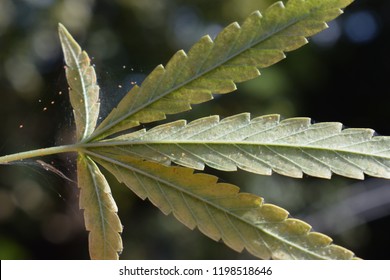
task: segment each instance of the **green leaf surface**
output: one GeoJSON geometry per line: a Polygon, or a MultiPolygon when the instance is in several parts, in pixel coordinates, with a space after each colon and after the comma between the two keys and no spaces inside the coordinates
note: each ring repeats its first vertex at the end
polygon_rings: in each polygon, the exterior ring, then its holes
{"type": "Polygon", "coordinates": [[[147,198],[165,214],[172,213],[178,220],[191,229],[198,227],[201,232],[212,239],[217,241],[222,239],[227,246],[239,252],[245,249],[255,256],[264,259],[349,259],[354,258],[354,254],[348,250],[333,244],[331,238],[322,234],[312,231],[309,225],[299,220],[288,217],[288,212],[274,205],[263,203],[263,199],[252,194],[244,193],[239,193],[239,188],[233,185],[224,183],[218,183],[216,177],[204,174],[194,174],[192,169],[181,167],[168,167],[158,164],[128,157],[120,158],[115,160],[91,153],[92,158],[109,170],[119,181],[124,183],[142,199],[147,198]]]}
{"type": "Polygon", "coordinates": [[[227,27],[218,35],[214,41],[208,36],[203,37],[190,50],[187,55],[183,50],[178,51],[165,66],[158,65],[139,87],[135,85],[119,104],[98,127],[90,138],[98,139],[123,130],[145,123],[164,119],[166,114],[174,114],[191,109],[191,104],[197,104],[213,99],[212,94],[222,94],[234,91],[236,87],[235,83],[252,79],[261,74],[257,69],[267,67],[279,61],[285,57],[285,52],[294,50],[307,43],[306,37],[317,33],[327,27],[325,22],[333,19],[343,12],[341,10],[354,0],[289,0],[285,7],[282,2],[278,2],[269,7],[262,16],[259,12],[255,12],[247,18],[241,26],[236,22],[227,27]]]}
{"type": "Polygon", "coordinates": [[[390,137],[382,136],[374,136],[375,132],[370,129],[343,129],[342,123],[334,122],[328,122],[311,124],[310,118],[293,118],[280,121],[280,115],[268,115],[255,118],[251,120],[248,112],[226,118],[220,121],[218,116],[212,116],[196,120],[188,124],[182,120],[158,126],[148,131],[145,129],[96,144],[90,147],[95,153],[114,158],[121,157],[125,155],[147,159],[169,165],[173,162],[180,165],[202,170],[205,165],[224,171],[233,171],[238,168],[260,174],[269,175],[274,171],[283,175],[294,177],[302,177],[304,173],[314,177],[330,178],[332,173],[352,178],[363,179],[365,174],[377,177],[390,178],[390,137]]]}
{"type": "Polygon", "coordinates": [[[117,213],[118,209],[112,196],[110,188],[105,178],[95,163],[87,156],[80,154],[78,158],[77,166],[78,176],[78,185],[80,189],[80,209],[84,209],[85,228],[89,231],[89,251],[91,259],[119,259],[118,255],[123,249],[120,233],[122,232],[122,226],[117,213]]]}
{"type": "Polygon", "coordinates": [[[73,108],[76,126],[76,133],[77,141],[80,141],[90,136],[95,129],[99,113],[100,106],[99,97],[99,88],[97,84],[95,70],[90,64],[90,60],[87,53],[81,50],[80,46],[78,44],[62,24],[59,24],[58,30],[66,65],[66,75],[69,86],[69,92],[71,104],[73,108]]]}

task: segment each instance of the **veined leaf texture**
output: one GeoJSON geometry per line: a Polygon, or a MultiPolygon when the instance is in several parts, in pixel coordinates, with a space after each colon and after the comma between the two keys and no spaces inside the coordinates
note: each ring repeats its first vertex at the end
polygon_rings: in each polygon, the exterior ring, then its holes
{"type": "Polygon", "coordinates": [[[86,52],[82,51],[80,47],[63,25],[59,23],[59,34],[66,64],[66,73],[69,89],[70,101],[74,111],[74,115],[76,126],[76,135],[78,142],[88,137],[95,129],[99,113],[100,106],[99,97],[99,88],[97,84],[95,70],[90,64],[90,60],[86,52]]]}
{"type": "Polygon", "coordinates": [[[208,36],[204,37],[191,48],[187,54],[182,50],[177,52],[165,66],[158,65],[144,81],[140,87],[134,86],[118,105],[99,126],[90,138],[102,138],[111,134],[145,123],[165,119],[165,115],[182,112],[191,109],[191,104],[198,104],[212,99],[214,94],[223,94],[236,90],[236,82],[242,82],[256,77],[261,74],[258,69],[267,67],[279,61],[285,57],[285,52],[294,50],[307,43],[306,37],[313,35],[327,27],[325,22],[333,19],[343,12],[340,10],[349,4],[354,0],[329,0],[325,1],[311,0],[289,0],[285,7],[282,2],[277,2],[266,10],[263,15],[256,11],[247,18],[241,26],[236,22],[227,27],[218,35],[214,41],[208,36]]]}
{"type": "Polygon", "coordinates": [[[264,204],[262,198],[248,193],[239,193],[239,188],[233,185],[217,182],[217,177],[204,174],[194,174],[192,169],[180,167],[166,167],[159,164],[126,157],[116,159],[95,155],[94,159],[112,173],[119,181],[124,183],[134,192],[143,199],[147,198],[165,214],[172,213],[178,220],[191,229],[198,227],[203,234],[217,241],[222,239],[227,246],[239,252],[245,249],[255,256],[264,259],[354,259],[354,254],[350,251],[339,246],[332,244],[332,239],[320,233],[312,232],[309,225],[297,219],[288,218],[288,212],[274,205],[264,204]]]}
{"type": "Polygon", "coordinates": [[[285,5],[278,1],[261,15],[258,11],[250,15],[241,26],[237,23],[230,24],[213,40],[206,35],[186,53],[182,50],[176,53],[165,66],[158,65],[140,86],[135,86],[99,126],[95,129],[99,111],[99,91],[94,70],[87,55],[61,24],[59,31],[65,58],[67,79],[70,87],[70,99],[75,114],[78,158],[77,167],[80,192],[80,208],[84,210],[85,224],[89,234],[89,250],[92,259],[117,259],[123,247],[121,237],[122,228],[108,182],[95,162],[101,165],[143,199],[147,198],[165,214],[173,213],[176,218],[191,229],[196,228],[214,240],[220,240],[236,251],[247,250],[258,258],[295,259],[353,259],[354,253],[333,244],[329,237],[312,231],[309,225],[296,219],[289,218],[287,211],[271,204],[264,204],[262,197],[240,192],[235,185],[217,182],[217,178],[208,174],[194,173],[194,169],[203,169],[205,165],[230,172],[239,168],[252,172],[269,175],[273,171],[287,176],[300,177],[305,173],[312,176],[328,178],[334,173],[360,179],[366,174],[390,179],[388,137],[373,136],[374,132],[368,129],[342,129],[341,123],[324,123],[312,124],[308,118],[294,118],[281,121],[279,115],[269,115],[251,119],[248,112],[220,120],[218,116],[207,117],[188,123],[182,120],[162,125],[147,131],[143,129],[111,139],[104,138],[141,124],[164,119],[166,115],[191,110],[191,105],[211,100],[214,94],[223,94],[236,90],[236,84],[260,76],[259,69],[267,67],[283,59],[286,52],[294,50],[307,43],[306,38],[326,28],[326,22],[336,18],[352,0],[291,0],[285,5]],[[168,166],[174,163],[183,166],[168,166]]]}
{"type": "MultiPolygon", "coordinates": [[[[89,251],[91,259],[118,259],[118,253],[122,251],[122,240],[119,234],[123,230],[117,212],[117,207],[114,200],[111,195],[111,191],[107,181],[94,162],[85,155],[80,154],[77,163],[78,185],[80,189],[80,209],[84,210],[85,227],[89,232],[89,251]]],[[[90,64],[90,60],[86,52],[82,51],[80,47],[63,25],[59,24],[59,33],[66,64],[66,74],[69,87],[69,92],[71,104],[73,108],[76,126],[76,137],[78,141],[82,141],[94,131],[96,124],[100,108],[99,97],[99,88],[96,82],[96,75],[94,69],[90,64]]]]}
{"type": "Polygon", "coordinates": [[[89,251],[91,259],[119,259],[119,254],[123,250],[122,240],[120,234],[122,231],[122,226],[117,213],[118,209],[112,196],[110,188],[104,176],[100,171],[96,164],[87,156],[80,154],[77,163],[78,181],[78,185],[80,189],[80,195],[79,199],[80,209],[84,209],[84,217],[86,229],[89,233],[89,251]]]}
{"type": "Polygon", "coordinates": [[[304,173],[314,177],[330,178],[332,173],[358,179],[363,179],[365,174],[378,177],[390,178],[390,137],[382,136],[374,136],[374,131],[370,129],[343,129],[342,123],[332,122],[319,123],[311,124],[310,118],[293,118],[280,121],[280,115],[270,115],[258,117],[251,120],[248,112],[219,120],[219,116],[212,116],[196,120],[188,124],[183,120],[158,126],[148,131],[142,130],[97,144],[102,146],[90,149],[97,153],[114,158],[126,155],[143,158],[169,165],[173,162],[180,165],[202,170],[207,165],[216,169],[227,171],[234,171],[238,168],[263,175],[270,175],[272,171],[291,177],[301,177],[304,173]]]}

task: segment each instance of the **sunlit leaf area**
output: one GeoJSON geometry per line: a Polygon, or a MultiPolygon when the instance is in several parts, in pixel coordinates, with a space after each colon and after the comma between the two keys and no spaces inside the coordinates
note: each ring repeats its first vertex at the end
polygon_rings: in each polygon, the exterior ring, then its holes
{"type": "MultiPolygon", "coordinates": [[[[64,60],[57,32],[58,22],[62,22],[88,53],[97,74],[97,81],[100,87],[100,113],[98,124],[134,85],[139,85],[157,64],[165,64],[179,48],[186,51],[204,35],[209,34],[212,39],[228,24],[236,20],[241,23],[253,10],[263,10],[276,0],[218,0],[214,1],[92,0],[1,0],[0,5],[0,156],[26,150],[73,143],[83,137],[81,131],[76,134],[64,68],[64,60]]],[[[390,2],[383,0],[355,0],[343,16],[329,23],[330,28],[309,39],[309,44],[287,55],[288,59],[261,71],[260,77],[236,86],[237,90],[225,96],[215,95],[213,101],[193,106],[193,110],[167,117],[168,122],[184,119],[189,123],[199,118],[219,115],[221,119],[248,111],[253,120],[264,115],[279,114],[282,122],[295,117],[309,117],[312,127],[320,127],[321,122],[339,122],[346,128],[370,128],[376,131],[375,135],[390,135],[388,77],[390,61],[388,37],[390,30],[390,2]]],[[[89,259],[88,237],[79,203],[80,194],[76,181],[76,155],[71,153],[29,160],[0,168],[0,259],[89,259]]],[[[349,179],[336,175],[347,171],[343,170],[333,175],[331,180],[310,176],[311,172],[300,172],[303,180],[279,175],[263,176],[239,168],[233,173],[223,161],[219,172],[207,163],[200,163],[207,173],[217,176],[220,183],[230,183],[240,186],[242,192],[248,192],[263,197],[266,202],[278,205],[288,210],[291,218],[297,218],[309,223],[314,229],[332,237],[335,243],[351,250],[359,257],[367,259],[390,259],[388,237],[390,230],[390,182],[365,175],[366,180],[349,179]]],[[[102,170],[109,183],[119,210],[118,215],[124,227],[122,259],[249,259],[254,257],[246,252],[240,254],[206,237],[198,230],[190,230],[171,215],[167,216],[120,184],[114,176],[102,170]]],[[[159,121],[141,125],[145,131],[163,123],[159,121]]],[[[94,164],[85,160],[84,169],[97,170],[94,164]]],[[[159,155],[153,155],[149,156],[154,161],[159,155]]],[[[150,132],[145,138],[154,139],[150,132]]]]}

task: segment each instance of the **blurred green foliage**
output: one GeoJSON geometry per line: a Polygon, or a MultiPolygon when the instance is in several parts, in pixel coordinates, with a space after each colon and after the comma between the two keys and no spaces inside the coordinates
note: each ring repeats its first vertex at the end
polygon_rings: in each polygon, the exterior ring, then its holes
{"type": "MultiPolygon", "coordinates": [[[[93,58],[101,88],[103,118],[135,82],[139,83],[159,63],[165,64],[175,51],[182,48],[186,50],[202,36],[208,34],[215,36],[221,28],[234,21],[240,21],[256,9],[262,10],[275,0],[195,0],[191,1],[175,0],[62,0],[0,0],[0,154],[7,154],[30,149],[74,142],[74,129],[56,23],[61,22],[66,26],[93,58]]],[[[262,72],[262,77],[241,85],[235,92],[194,108],[191,112],[179,114],[179,118],[193,119],[214,114],[224,117],[243,112],[250,112],[255,116],[270,113],[279,113],[285,117],[308,116],[317,121],[339,121],[350,127],[370,127],[382,134],[390,135],[388,80],[390,61],[388,38],[390,3],[384,0],[356,0],[343,16],[330,24],[330,29],[310,39],[311,44],[289,54],[286,60],[262,72]]],[[[387,181],[370,179],[362,183],[337,177],[331,181],[309,178],[298,180],[279,176],[263,177],[242,172],[224,173],[207,169],[206,172],[216,174],[223,181],[231,182],[291,211],[292,215],[309,221],[314,228],[332,236],[337,243],[354,251],[359,257],[377,259],[390,257],[387,239],[390,219],[390,187],[387,181]]],[[[20,166],[0,166],[0,259],[88,259],[87,238],[77,200],[78,192],[77,185],[42,169],[36,162],[30,161],[20,166]]],[[[113,193],[119,207],[119,214],[124,226],[124,259],[207,259],[252,258],[247,254],[237,254],[221,244],[210,240],[197,231],[190,231],[170,216],[166,217],[149,203],[142,201],[111,177],[113,193]]],[[[71,178],[75,178],[74,154],[42,159],[71,178]]]]}

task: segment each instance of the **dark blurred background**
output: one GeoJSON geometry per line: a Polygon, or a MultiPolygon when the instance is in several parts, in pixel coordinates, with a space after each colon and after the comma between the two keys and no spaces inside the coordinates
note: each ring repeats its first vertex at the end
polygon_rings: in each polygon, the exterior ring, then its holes
{"type": "MultiPolygon", "coordinates": [[[[165,0],[0,0],[0,155],[74,142],[74,128],[57,31],[57,22],[62,22],[88,52],[96,69],[101,90],[102,118],[106,115],[135,82],[140,83],[156,65],[166,63],[177,49],[187,49],[206,33],[214,36],[226,25],[236,20],[240,22],[254,10],[263,9],[274,1],[268,0],[165,0]]],[[[255,116],[271,113],[279,113],[284,117],[305,116],[312,117],[314,121],[340,121],[347,127],[366,127],[374,129],[381,135],[389,135],[390,97],[388,90],[390,68],[389,39],[390,2],[385,0],[356,0],[341,17],[329,24],[330,28],[309,40],[310,44],[287,55],[287,59],[262,71],[262,77],[240,85],[236,92],[197,106],[191,111],[177,117],[191,120],[216,113],[224,117],[242,112],[250,112],[255,116]]],[[[306,177],[301,180],[277,176],[259,176],[240,171],[232,173],[217,172],[206,169],[226,182],[232,182],[247,192],[252,192],[264,197],[267,202],[277,204],[289,210],[293,217],[301,218],[313,225],[314,229],[330,235],[336,243],[352,250],[360,257],[368,259],[388,259],[390,255],[389,235],[390,209],[390,181],[370,178],[364,181],[345,179],[335,175],[331,181],[306,177]]],[[[88,259],[87,234],[84,229],[82,213],[78,208],[78,190],[76,184],[43,169],[33,160],[22,165],[0,166],[0,259],[88,259]]],[[[248,253],[239,254],[219,243],[202,236],[198,230],[188,230],[171,216],[165,216],[147,201],[142,201],[108,174],[124,228],[124,246],[123,259],[243,259],[252,258],[248,253]]],[[[74,154],[43,158],[71,179],[75,178],[74,154]]],[[[177,116],[171,116],[167,120],[174,120],[177,116]]]]}

